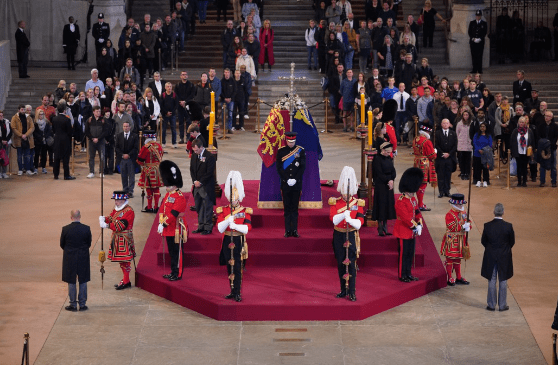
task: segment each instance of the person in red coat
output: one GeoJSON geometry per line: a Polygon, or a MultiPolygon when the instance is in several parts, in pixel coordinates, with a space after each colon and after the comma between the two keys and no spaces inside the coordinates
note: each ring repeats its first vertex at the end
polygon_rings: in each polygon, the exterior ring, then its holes
{"type": "Polygon", "coordinates": [[[389,142],[393,145],[393,156],[397,156],[397,139],[395,129],[392,125],[396,115],[398,106],[397,101],[393,99],[389,99],[384,103],[381,120],[384,124],[386,129],[386,133],[388,137],[389,142]]]}
{"type": "Polygon", "coordinates": [[[446,266],[448,281],[448,285],[453,286],[456,284],[465,285],[469,285],[469,282],[461,276],[460,264],[462,259],[468,259],[467,254],[469,246],[467,240],[466,234],[470,229],[470,223],[467,219],[467,215],[464,208],[465,200],[463,194],[452,194],[449,203],[453,206],[445,216],[446,226],[447,227],[440,250],[440,254],[446,257],[446,266]],[[454,270],[456,274],[455,281],[452,276],[454,270]]]}
{"type": "Polygon", "coordinates": [[[233,299],[237,302],[241,302],[242,268],[244,263],[248,256],[248,249],[245,237],[248,232],[252,227],[251,222],[252,208],[244,207],[239,204],[244,199],[245,195],[241,174],[237,171],[230,171],[225,184],[225,195],[231,204],[217,208],[216,213],[218,214],[217,223],[219,232],[223,234],[222,247],[220,253],[219,260],[220,266],[227,266],[227,272],[231,290],[230,294],[225,296],[226,299],[233,299]]]}
{"type": "Polygon", "coordinates": [[[420,211],[428,211],[432,210],[424,204],[423,199],[426,189],[428,181],[435,187],[437,183],[437,178],[434,161],[436,157],[436,153],[433,145],[430,139],[430,134],[433,130],[426,124],[422,124],[419,131],[419,135],[415,137],[413,142],[414,166],[421,169],[423,173],[423,181],[417,193],[418,202],[420,211]]]}
{"type": "Polygon", "coordinates": [[[168,159],[160,163],[159,168],[162,180],[167,192],[162,202],[159,218],[159,224],[157,228],[158,233],[165,237],[171,260],[171,272],[162,276],[172,282],[181,279],[183,270],[182,243],[186,241],[188,233],[187,225],[182,218],[186,209],[186,200],[183,194],[179,189],[183,187],[183,182],[180,170],[176,164],[168,159]]]}
{"type": "Polygon", "coordinates": [[[158,211],[160,194],[159,187],[163,186],[160,176],[159,169],[159,165],[163,158],[163,148],[156,140],[156,131],[146,131],[143,135],[145,138],[145,142],[140,151],[137,160],[138,163],[141,167],[141,175],[138,183],[138,187],[145,190],[147,197],[147,206],[143,212],[155,213],[158,211]]]}
{"type": "Polygon", "coordinates": [[[267,61],[270,73],[271,72],[271,68],[274,64],[273,42],[274,38],[274,31],[271,27],[269,19],[264,20],[263,28],[261,28],[259,38],[261,51],[259,55],[259,59],[258,61],[261,66],[262,72],[265,71],[264,66],[267,61]]]}
{"type": "Polygon", "coordinates": [[[130,262],[134,259],[136,255],[133,234],[133,226],[135,215],[133,208],[128,203],[128,195],[123,191],[114,191],[112,197],[115,201],[115,207],[108,216],[99,216],[100,228],[108,228],[113,231],[111,241],[108,257],[112,262],[119,262],[123,274],[123,278],[119,284],[115,285],[116,290],[120,290],[131,287],[129,275],[131,268],[130,262]]]}
{"type": "Polygon", "coordinates": [[[333,247],[338,269],[341,291],[335,296],[338,298],[343,298],[347,296],[352,301],[356,301],[356,261],[360,253],[360,240],[358,232],[364,222],[364,211],[365,201],[361,199],[357,199],[352,196],[357,193],[358,187],[358,183],[353,167],[345,166],[342,171],[338,184],[337,190],[343,195],[338,198],[331,197],[328,202],[330,206],[330,219],[334,224],[333,247]],[[347,196],[347,189],[349,193],[347,196]]]}
{"type": "Polygon", "coordinates": [[[394,228],[394,236],[398,238],[399,244],[399,268],[398,272],[399,280],[406,283],[418,280],[418,278],[413,276],[411,272],[415,249],[415,237],[421,235],[423,226],[421,215],[415,194],[419,189],[423,180],[423,173],[421,169],[414,167],[406,170],[402,176],[399,185],[399,189],[401,194],[395,204],[395,208],[397,219],[394,228]]]}

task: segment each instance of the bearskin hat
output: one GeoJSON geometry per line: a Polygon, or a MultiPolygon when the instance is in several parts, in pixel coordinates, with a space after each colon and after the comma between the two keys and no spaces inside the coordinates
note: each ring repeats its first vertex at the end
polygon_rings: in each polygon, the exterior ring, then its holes
{"type": "Polygon", "coordinates": [[[165,186],[175,186],[178,188],[183,188],[183,183],[182,176],[179,168],[173,161],[165,160],[160,163],[159,168],[160,173],[162,181],[165,186]]]}
{"type": "Polygon", "coordinates": [[[399,183],[399,191],[402,193],[416,193],[419,189],[423,182],[424,175],[422,170],[418,168],[414,167],[406,170],[403,174],[399,183]]]}
{"type": "Polygon", "coordinates": [[[189,111],[191,116],[191,120],[194,121],[199,121],[202,119],[204,119],[202,107],[196,102],[194,101],[189,101],[187,102],[186,103],[186,107],[189,111]]]}
{"type": "Polygon", "coordinates": [[[390,99],[385,102],[383,106],[383,111],[382,115],[381,122],[386,123],[394,120],[397,112],[398,105],[396,100],[392,99],[390,99]]]}

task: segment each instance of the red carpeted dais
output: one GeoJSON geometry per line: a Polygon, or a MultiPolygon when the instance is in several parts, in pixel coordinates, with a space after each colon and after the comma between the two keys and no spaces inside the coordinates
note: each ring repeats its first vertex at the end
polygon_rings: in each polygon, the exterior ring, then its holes
{"type": "MultiPolygon", "coordinates": [[[[446,274],[427,227],[417,239],[414,274],[421,280],[410,283],[402,283],[397,278],[398,244],[394,236],[378,237],[376,228],[363,227],[360,231],[361,243],[361,253],[358,263],[359,269],[356,280],[356,302],[333,297],[339,292],[339,281],[332,246],[333,229],[329,217],[328,199],[332,196],[339,196],[334,187],[322,187],[323,208],[299,210],[299,238],[284,238],[282,209],[256,209],[259,181],[244,181],[246,197],[241,205],[253,208],[252,229],[248,234],[249,256],[243,278],[241,304],[223,297],[231,291],[225,268],[217,263],[222,239],[215,226],[211,235],[190,234],[184,249],[184,271],[182,280],[173,282],[163,279],[162,275],[170,271],[169,267],[170,259],[164,241],[166,269],[163,265],[163,243],[156,229],[158,222],[156,217],[137,268],[136,286],[207,316],[219,320],[240,321],[289,320],[361,320],[446,286],[446,274]]],[[[185,218],[191,232],[197,228],[197,214],[188,209],[185,218]]],[[[218,205],[228,205],[224,195],[218,205]]],[[[190,194],[188,206],[193,205],[193,199],[190,194]]],[[[388,230],[393,232],[393,221],[388,230]]]]}

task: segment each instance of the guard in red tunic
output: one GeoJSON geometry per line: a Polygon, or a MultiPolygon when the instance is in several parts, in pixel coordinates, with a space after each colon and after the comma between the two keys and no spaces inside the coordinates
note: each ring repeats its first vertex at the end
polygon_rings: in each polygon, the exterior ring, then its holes
{"type": "Polygon", "coordinates": [[[397,101],[393,99],[389,99],[384,103],[381,120],[385,125],[386,129],[386,133],[388,136],[389,141],[393,146],[393,156],[397,156],[397,138],[395,130],[393,126],[394,120],[397,112],[398,106],[397,101]]]}
{"type": "Polygon", "coordinates": [[[395,208],[397,219],[394,228],[394,236],[398,238],[399,244],[399,270],[398,272],[399,280],[408,283],[419,279],[411,275],[411,270],[415,249],[415,237],[421,235],[423,226],[422,222],[422,218],[415,194],[419,189],[423,181],[423,173],[421,169],[413,167],[406,170],[402,176],[399,185],[399,189],[401,194],[395,204],[395,208]]]}
{"type": "Polygon", "coordinates": [[[415,155],[414,166],[421,169],[423,173],[423,181],[419,189],[416,194],[418,199],[419,207],[420,211],[429,211],[432,210],[424,204],[423,199],[426,189],[427,183],[431,183],[433,187],[437,187],[437,177],[435,169],[435,162],[436,155],[434,147],[430,139],[430,134],[433,130],[426,124],[422,124],[419,131],[419,135],[413,140],[413,154],[415,155]]]}
{"type": "Polygon", "coordinates": [[[100,228],[110,228],[113,232],[108,257],[112,262],[119,262],[123,274],[123,278],[119,284],[115,285],[116,290],[120,290],[131,287],[129,275],[131,268],[130,262],[134,259],[136,255],[133,236],[133,227],[135,215],[133,208],[128,203],[128,195],[123,191],[114,191],[112,198],[115,200],[115,207],[108,216],[99,216],[100,228]]]}
{"type": "Polygon", "coordinates": [[[180,170],[176,164],[169,160],[161,161],[159,168],[162,180],[167,192],[162,202],[157,232],[166,238],[167,245],[171,260],[171,272],[162,276],[170,281],[181,280],[183,268],[182,245],[187,240],[188,232],[187,226],[182,217],[185,212],[187,203],[183,194],[179,189],[183,187],[183,182],[180,170]]]}
{"type": "Polygon", "coordinates": [[[359,230],[364,222],[364,210],[365,202],[361,199],[357,199],[352,196],[357,193],[358,187],[358,183],[353,167],[345,166],[342,171],[338,184],[337,190],[343,195],[339,198],[335,198],[331,197],[328,202],[330,206],[330,218],[334,224],[333,243],[334,252],[337,263],[341,291],[335,296],[338,298],[348,297],[351,301],[356,301],[356,261],[360,253],[360,245],[359,230]]]}
{"type": "Polygon", "coordinates": [[[219,261],[221,266],[227,265],[227,271],[231,292],[225,298],[234,300],[241,302],[242,269],[244,263],[248,256],[248,247],[246,241],[245,236],[251,228],[251,216],[254,211],[250,208],[241,206],[240,203],[245,196],[242,178],[240,172],[231,170],[225,183],[225,195],[231,204],[217,208],[216,213],[218,214],[217,223],[219,232],[223,234],[222,248],[220,252],[219,261]]]}
{"type": "Polygon", "coordinates": [[[470,229],[470,223],[467,219],[467,215],[464,208],[466,202],[463,194],[452,194],[449,203],[453,206],[446,215],[445,219],[447,228],[443,240],[441,247],[440,254],[446,257],[446,266],[448,281],[448,285],[453,286],[456,284],[465,285],[469,285],[469,282],[461,276],[461,272],[460,265],[463,258],[468,259],[469,246],[466,238],[466,234],[470,229]],[[456,280],[451,276],[454,270],[456,274],[456,280]]]}
{"type": "Polygon", "coordinates": [[[145,190],[147,198],[147,206],[143,212],[147,212],[156,213],[158,210],[160,194],[159,187],[163,186],[160,178],[159,169],[159,165],[163,158],[163,148],[156,140],[156,131],[146,131],[143,135],[145,138],[145,142],[140,151],[137,160],[138,163],[141,167],[141,175],[138,183],[138,187],[145,190]]]}

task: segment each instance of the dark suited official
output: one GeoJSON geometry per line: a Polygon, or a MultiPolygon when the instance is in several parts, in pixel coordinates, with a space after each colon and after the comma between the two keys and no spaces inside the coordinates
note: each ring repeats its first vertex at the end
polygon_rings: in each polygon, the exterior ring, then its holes
{"type": "Polygon", "coordinates": [[[58,114],[52,120],[52,126],[54,134],[54,144],[53,148],[54,158],[54,162],[53,169],[54,179],[58,179],[60,168],[60,160],[63,164],[64,178],[66,180],[72,180],[76,178],[70,175],[69,162],[71,154],[73,129],[70,118],[64,114],[66,111],[66,103],[60,103],[57,108],[58,114]]]}
{"type": "MultiPolygon", "coordinates": [[[[69,18],[69,24],[64,25],[63,34],[63,47],[67,57],[67,64],[68,70],[75,70],[75,56],[78,46],[80,39],[80,32],[79,27],[74,21],[74,19],[71,15],[69,18]]],[[[104,82],[106,80],[100,79],[104,82]]]]}
{"type": "Polygon", "coordinates": [[[285,237],[299,237],[298,230],[298,207],[300,199],[302,187],[302,179],[305,168],[305,153],[304,148],[296,145],[297,132],[285,132],[285,138],[288,144],[278,150],[276,163],[279,176],[281,180],[281,190],[284,209],[285,227],[285,237]]]}
{"type": "Polygon", "coordinates": [[[198,228],[191,233],[199,233],[207,235],[212,233],[213,224],[212,220],[213,214],[213,207],[215,204],[215,171],[216,161],[215,156],[204,148],[201,140],[197,139],[192,142],[192,148],[195,154],[191,156],[190,171],[193,184],[193,193],[196,210],[198,214],[198,228]]]}
{"type": "Polygon", "coordinates": [[[455,131],[450,128],[450,121],[447,119],[443,119],[441,123],[442,127],[441,129],[436,131],[435,139],[435,147],[437,151],[437,157],[435,161],[438,180],[439,198],[450,196],[451,182],[451,176],[457,165],[457,160],[456,156],[457,148],[457,135],[455,131]]]}
{"type": "Polygon", "coordinates": [[[470,22],[468,29],[468,33],[470,40],[470,46],[472,61],[472,69],[471,73],[483,73],[482,68],[483,52],[484,50],[485,40],[488,30],[488,26],[486,21],[482,20],[482,11],[477,9],[476,14],[476,19],[470,22]]]}
{"type": "Polygon", "coordinates": [[[30,43],[25,32],[26,23],[22,20],[18,22],[18,28],[15,33],[16,49],[18,68],[19,74],[19,78],[30,78],[27,74],[27,67],[29,56],[29,51],[30,43]]]}
{"type": "Polygon", "coordinates": [[[92,237],[90,227],[80,223],[81,215],[79,210],[72,210],[70,216],[72,223],[63,227],[60,240],[60,247],[64,250],[62,272],[62,281],[68,283],[69,301],[69,305],[64,308],[69,311],[77,311],[77,305],[79,301],[79,310],[82,311],[89,309],[86,305],[87,297],[87,282],[90,281],[90,263],[89,248],[91,247],[92,237]],[[76,300],[76,281],[79,281],[79,295],[76,300]]]}

